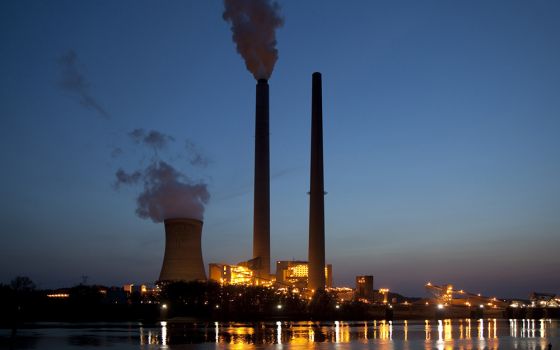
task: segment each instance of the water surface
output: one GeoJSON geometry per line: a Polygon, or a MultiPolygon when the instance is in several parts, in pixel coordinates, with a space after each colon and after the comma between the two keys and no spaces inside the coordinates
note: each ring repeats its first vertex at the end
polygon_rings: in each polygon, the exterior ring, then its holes
{"type": "Polygon", "coordinates": [[[312,349],[361,349],[365,348],[389,350],[396,349],[436,349],[440,350],[461,349],[546,349],[550,342],[555,350],[560,348],[559,320],[542,319],[518,320],[484,319],[477,320],[463,319],[459,320],[413,321],[343,321],[321,322],[277,322],[235,323],[231,322],[189,323],[163,322],[155,324],[129,323],[90,323],[86,324],[46,323],[37,324],[29,328],[18,330],[15,341],[10,336],[11,330],[0,330],[0,347],[10,349],[44,349],[75,350],[112,348],[117,349],[312,349]]]}

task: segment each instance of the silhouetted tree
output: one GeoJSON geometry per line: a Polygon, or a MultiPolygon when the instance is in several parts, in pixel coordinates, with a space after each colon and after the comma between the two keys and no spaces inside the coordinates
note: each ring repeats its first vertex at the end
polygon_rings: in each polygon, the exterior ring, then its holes
{"type": "Polygon", "coordinates": [[[310,317],[314,319],[331,319],[335,311],[336,302],[336,298],[331,294],[324,290],[317,290],[314,294],[310,302],[309,301],[308,309],[310,317]]]}
{"type": "Polygon", "coordinates": [[[25,276],[16,276],[10,283],[11,288],[17,293],[22,293],[31,292],[35,290],[36,288],[35,284],[33,282],[29,277],[25,276]]]}

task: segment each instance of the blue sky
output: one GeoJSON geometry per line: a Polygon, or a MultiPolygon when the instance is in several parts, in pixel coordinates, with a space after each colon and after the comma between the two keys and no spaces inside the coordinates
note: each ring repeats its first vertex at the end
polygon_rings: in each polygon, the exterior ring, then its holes
{"type": "MultiPolygon", "coordinates": [[[[285,24],[277,33],[279,59],[270,80],[271,214],[272,259],[307,259],[311,73],[319,70],[323,76],[327,262],[334,264],[334,283],[352,285],[355,274],[374,274],[375,285],[421,297],[424,282],[452,283],[468,291],[525,298],[532,290],[560,293],[559,275],[560,217],[560,40],[560,3],[553,1],[293,1],[279,1],[285,24]]],[[[148,163],[154,151],[134,144],[128,135],[134,129],[156,130],[176,140],[157,154],[195,181],[206,181],[211,197],[204,214],[203,253],[205,262],[238,262],[251,257],[253,153],[255,81],[236,52],[229,26],[222,18],[222,1],[48,1],[8,1],[0,2],[0,103],[1,129],[0,226],[3,243],[0,247],[0,281],[6,282],[17,275],[28,275],[42,288],[76,285],[85,274],[91,283],[118,285],[128,282],[148,282],[157,279],[163,255],[163,226],[135,215],[137,187],[113,188],[117,169],[131,171],[148,163]],[[61,56],[74,51],[77,69],[86,80],[86,92],[107,114],[80,103],[79,93],[61,88],[61,56]],[[188,139],[209,160],[206,167],[191,166],[183,143],[188,139]]]]}

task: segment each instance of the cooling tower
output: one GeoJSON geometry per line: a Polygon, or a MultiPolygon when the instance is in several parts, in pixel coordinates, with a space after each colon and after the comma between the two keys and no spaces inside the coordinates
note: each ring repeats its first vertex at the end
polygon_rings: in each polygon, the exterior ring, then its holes
{"type": "Polygon", "coordinates": [[[324,194],[323,161],[323,144],[322,121],[322,97],[321,74],[315,71],[312,76],[312,109],[311,154],[310,177],[310,205],[309,228],[309,256],[308,279],[308,288],[314,290],[325,289],[325,235],[324,212],[324,194]]]}
{"type": "MultiPolygon", "coordinates": [[[[259,79],[256,86],[256,109],[255,114],[256,118],[255,129],[255,162],[254,185],[254,212],[253,235],[253,265],[257,278],[269,280],[270,276],[270,180],[269,171],[270,173],[269,147],[269,87],[266,79],[259,79]]],[[[257,283],[261,282],[257,279],[257,283]]]]}
{"type": "Polygon", "coordinates": [[[182,218],[164,219],[166,237],[164,258],[159,281],[183,281],[206,280],[201,248],[201,237],[203,222],[195,219],[182,218]]]}

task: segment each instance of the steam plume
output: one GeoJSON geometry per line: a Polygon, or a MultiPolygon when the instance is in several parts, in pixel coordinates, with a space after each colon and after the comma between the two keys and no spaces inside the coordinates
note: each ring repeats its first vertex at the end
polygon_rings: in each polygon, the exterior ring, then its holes
{"type": "Polygon", "coordinates": [[[141,171],[139,170],[135,171],[132,173],[128,173],[123,170],[124,169],[119,169],[116,173],[117,180],[114,185],[114,186],[117,190],[121,185],[132,185],[138,183],[141,179],[143,175],[141,171]]]}
{"type": "Polygon", "coordinates": [[[223,15],[223,19],[231,23],[231,29],[233,33],[232,38],[236,44],[237,50],[244,59],[248,70],[252,73],[255,79],[269,79],[272,73],[275,64],[278,58],[278,51],[276,48],[276,39],[275,30],[283,25],[283,20],[279,14],[279,5],[275,2],[268,0],[224,0],[225,9],[223,15]]]}
{"type": "Polygon", "coordinates": [[[87,109],[93,110],[100,114],[103,118],[109,118],[109,114],[90,93],[89,90],[90,85],[83,73],[79,70],[77,55],[74,50],[70,50],[61,56],[58,61],[61,68],[61,78],[58,85],[64,90],[78,96],[80,104],[87,109]]]}
{"type": "Polygon", "coordinates": [[[204,205],[208,202],[210,195],[207,189],[207,185],[203,183],[194,183],[186,176],[166,162],[159,160],[151,163],[147,168],[142,171],[138,170],[132,173],[127,173],[123,170],[119,169],[116,174],[117,179],[114,186],[118,188],[122,185],[132,185],[143,181],[143,191],[138,195],[136,213],[141,218],[148,218],[157,223],[161,222],[165,219],[169,218],[186,217],[202,220],[204,212],[204,205]]]}
{"type": "Polygon", "coordinates": [[[162,133],[158,131],[152,130],[147,132],[143,129],[139,128],[130,132],[129,135],[135,143],[145,145],[154,149],[155,151],[163,149],[167,146],[169,142],[174,141],[173,137],[162,133]]]}
{"type": "MultiPolygon", "coordinates": [[[[166,162],[160,159],[157,150],[165,150],[176,138],[155,130],[147,130],[140,128],[129,131],[128,135],[134,143],[140,146],[150,148],[154,151],[154,155],[147,166],[130,172],[118,168],[115,174],[116,180],[113,186],[117,190],[123,186],[141,185],[142,189],[136,199],[136,214],[142,218],[148,218],[157,223],[169,218],[187,217],[202,220],[204,212],[204,205],[208,203],[210,196],[206,183],[192,181],[189,177],[166,162]]],[[[194,166],[204,166],[208,162],[192,141],[186,139],[186,149],[190,164],[194,166]]]]}
{"type": "Polygon", "coordinates": [[[201,153],[196,145],[191,141],[187,139],[185,142],[185,147],[189,156],[189,161],[192,166],[196,166],[204,168],[208,165],[208,159],[201,153]]]}

